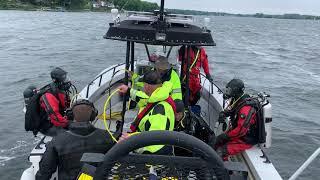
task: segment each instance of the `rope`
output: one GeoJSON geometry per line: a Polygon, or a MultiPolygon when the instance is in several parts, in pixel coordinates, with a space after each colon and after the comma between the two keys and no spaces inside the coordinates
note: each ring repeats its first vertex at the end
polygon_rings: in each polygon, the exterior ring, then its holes
{"type": "Polygon", "coordinates": [[[233,108],[233,106],[244,96],[244,92],[242,95],[243,96],[241,96],[234,102],[232,103],[234,104],[229,105],[224,109],[226,110],[228,108],[233,108]]]}
{"type": "Polygon", "coordinates": [[[78,100],[78,95],[80,99],[81,97],[82,96],[78,93],[79,94],[75,94],[71,99],[70,104],[70,108],[74,102],[78,100]]]}
{"type": "MultiPolygon", "coordinates": [[[[189,69],[189,72],[191,72],[191,70],[194,66],[198,59],[200,51],[200,48],[197,52],[196,56],[192,64],[189,69]]],[[[183,80],[184,81],[186,77],[186,76],[185,74],[183,80]]]]}
{"type": "Polygon", "coordinates": [[[112,96],[120,90],[118,89],[114,91],[113,91],[106,101],[104,105],[103,116],[103,120],[106,131],[107,131],[113,140],[114,142],[118,142],[117,140],[110,131],[107,125],[106,118],[106,112],[107,106],[109,102],[110,101],[112,96]]]}

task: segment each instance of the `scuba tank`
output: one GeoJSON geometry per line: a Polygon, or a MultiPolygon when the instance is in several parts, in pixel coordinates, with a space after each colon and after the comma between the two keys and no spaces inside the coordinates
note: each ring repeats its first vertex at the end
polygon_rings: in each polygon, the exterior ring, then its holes
{"type": "Polygon", "coordinates": [[[30,100],[30,98],[34,96],[36,92],[36,87],[32,85],[28,87],[24,90],[23,94],[24,98],[24,106],[25,104],[24,108],[24,112],[25,112],[29,104],[30,100]]]}
{"type": "Polygon", "coordinates": [[[266,142],[262,145],[266,148],[270,148],[272,143],[272,106],[270,102],[269,102],[267,98],[271,96],[264,93],[259,93],[258,95],[261,99],[262,100],[261,103],[263,111],[263,116],[265,124],[266,140],[266,142]]]}

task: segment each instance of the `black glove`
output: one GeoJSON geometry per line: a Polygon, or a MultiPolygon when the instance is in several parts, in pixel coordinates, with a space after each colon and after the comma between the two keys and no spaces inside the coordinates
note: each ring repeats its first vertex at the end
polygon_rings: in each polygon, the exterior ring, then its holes
{"type": "Polygon", "coordinates": [[[226,116],[224,111],[221,111],[219,114],[218,122],[221,123],[225,123],[226,121],[226,116]]]}
{"type": "Polygon", "coordinates": [[[230,139],[227,134],[223,133],[218,136],[217,137],[215,143],[216,146],[219,145],[227,143],[230,139]]]}
{"type": "Polygon", "coordinates": [[[211,75],[210,74],[206,74],[206,78],[211,82],[213,82],[213,79],[211,75]]]}

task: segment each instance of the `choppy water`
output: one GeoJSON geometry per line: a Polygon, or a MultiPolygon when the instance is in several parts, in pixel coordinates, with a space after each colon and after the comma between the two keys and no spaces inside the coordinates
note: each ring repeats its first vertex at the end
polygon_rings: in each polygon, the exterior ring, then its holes
{"type": "MultiPolygon", "coordinates": [[[[274,127],[273,144],[272,150],[268,150],[272,161],[283,177],[287,179],[320,144],[320,90],[320,21],[289,20],[224,17],[211,17],[210,28],[217,43],[217,47],[207,49],[215,81],[222,86],[233,77],[243,78],[248,89],[268,92],[272,95],[274,127]]],[[[24,131],[24,116],[21,110],[23,105],[22,91],[30,84],[41,85],[49,81],[49,71],[55,66],[61,66],[68,71],[71,79],[75,80],[77,87],[82,88],[99,72],[111,65],[120,62],[124,62],[125,44],[102,39],[111,16],[101,13],[63,13],[39,12],[0,11],[0,147],[0,179],[18,179],[24,169],[30,165],[27,160],[28,154],[37,141],[31,134],[24,131]]],[[[300,179],[318,179],[320,175],[320,157],[303,173],[300,179]]],[[[137,56],[143,58],[142,50],[137,56]]],[[[199,23],[204,17],[198,17],[199,23]]]]}

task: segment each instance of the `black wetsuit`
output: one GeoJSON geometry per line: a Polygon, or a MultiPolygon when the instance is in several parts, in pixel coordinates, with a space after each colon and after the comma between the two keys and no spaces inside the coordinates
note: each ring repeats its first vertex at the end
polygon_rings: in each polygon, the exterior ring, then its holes
{"type": "Polygon", "coordinates": [[[58,166],[58,180],[67,180],[76,179],[77,176],[83,165],[83,163],[79,163],[83,153],[106,153],[114,144],[109,134],[107,134],[105,130],[97,129],[88,122],[75,122],[70,124],[69,131],[65,131],[60,133],[55,137],[47,144],[46,151],[40,163],[40,168],[36,175],[36,180],[49,180],[51,176],[56,170],[58,166]]]}

